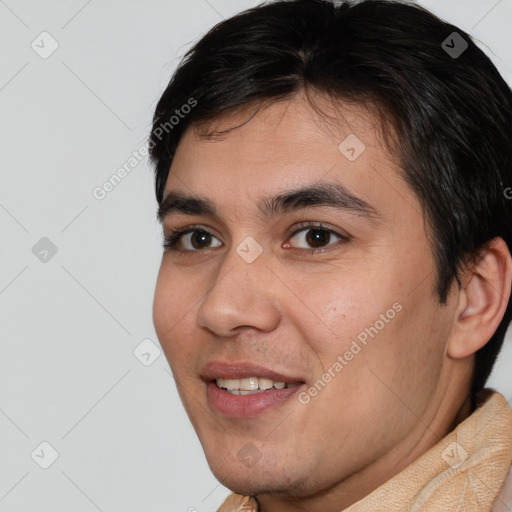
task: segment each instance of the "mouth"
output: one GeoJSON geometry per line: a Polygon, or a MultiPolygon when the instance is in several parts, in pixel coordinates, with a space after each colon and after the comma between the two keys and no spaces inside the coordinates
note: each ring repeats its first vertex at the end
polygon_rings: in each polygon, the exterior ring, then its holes
{"type": "Polygon", "coordinates": [[[205,381],[207,388],[207,395],[209,406],[216,412],[228,417],[248,417],[255,416],[269,409],[289,401],[306,384],[304,379],[300,377],[293,377],[282,374],[277,371],[250,363],[239,363],[214,361],[206,364],[201,373],[201,378],[205,381]]]}
{"type": "Polygon", "coordinates": [[[240,379],[232,379],[220,378],[214,379],[217,387],[234,395],[245,395],[261,393],[274,389],[286,389],[301,385],[301,382],[289,383],[291,384],[281,381],[274,381],[274,380],[262,377],[248,377],[240,379]]]}

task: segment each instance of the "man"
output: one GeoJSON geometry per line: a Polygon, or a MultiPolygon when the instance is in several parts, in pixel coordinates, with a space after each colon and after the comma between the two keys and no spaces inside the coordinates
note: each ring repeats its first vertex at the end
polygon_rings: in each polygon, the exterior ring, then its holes
{"type": "Polygon", "coordinates": [[[319,0],[278,1],[251,9],[217,25],[189,51],[157,105],[149,146],[156,173],[156,193],[165,241],[153,306],[154,326],[171,368],[185,408],[203,446],[210,468],[221,483],[233,491],[218,511],[282,512],[511,510],[512,410],[502,394],[485,386],[511,320],[512,244],[512,93],[488,58],[476,47],[468,34],[415,5],[377,0],[337,4],[319,0]]]}

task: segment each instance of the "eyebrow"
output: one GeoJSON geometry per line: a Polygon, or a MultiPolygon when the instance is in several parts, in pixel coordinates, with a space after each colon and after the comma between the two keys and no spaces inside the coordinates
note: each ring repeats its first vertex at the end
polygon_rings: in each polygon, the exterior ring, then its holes
{"type": "MultiPolygon", "coordinates": [[[[276,216],[309,207],[328,207],[350,212],[371,222],[377,221],[380,217],[378,211],[364,200],[356,196],[341,184],[324,181],[289,190],[274,196],[262,199],[258,205],[259,218],[264,221],[276,216]]],[[[186,195],[177,191],[171,191],[161,203],[158,209],[157,216],[160,223],[171,214],[202,215],[220,218],[214,203],[205,197],[186,195]]]]}

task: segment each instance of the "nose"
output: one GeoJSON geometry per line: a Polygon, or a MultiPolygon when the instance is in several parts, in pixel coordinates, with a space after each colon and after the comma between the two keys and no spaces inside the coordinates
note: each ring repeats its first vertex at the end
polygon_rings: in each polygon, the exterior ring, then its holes
{"type": "Polygon", "coordinates": [[[209,285],[209,289],[197,311],[197,320],[199,325],[206,328],[220,337],[228,337],[233,336],[242,328],[252,328],[267,332],[273,330],[279,324],[280,314],[276,290],[272,287],[273,275],[266,263],[265,253],[261,254],[255,261],[248,263],[239,255],[234,248],[226,255],[209,285]]]}

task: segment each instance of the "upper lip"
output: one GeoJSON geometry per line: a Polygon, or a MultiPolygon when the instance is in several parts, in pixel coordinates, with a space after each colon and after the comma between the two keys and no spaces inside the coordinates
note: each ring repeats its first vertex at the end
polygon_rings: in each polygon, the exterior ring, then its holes
{"type": "Polygon", "coordinates": [[[278,372],[262,366],[246,362],[235,362],[211,361],[202,368],[201,375],[202,379],[206,381],[213,381],[219,378],[232,379],[238,379],[250,377],[258,377],[270,379],[276,382],[283,382],[289,384],[305,381],[300,377],[287,376],[278,372]]]}

